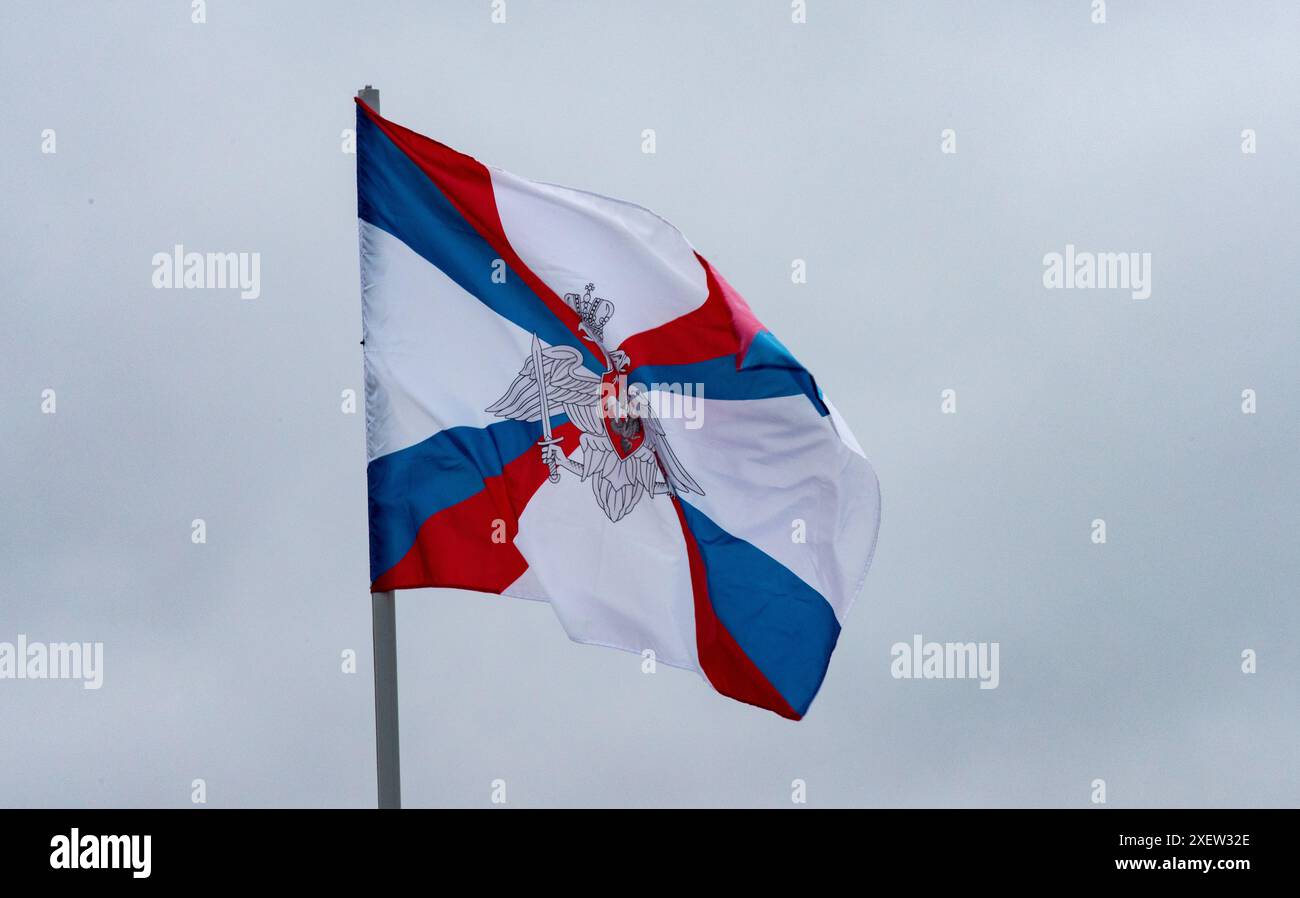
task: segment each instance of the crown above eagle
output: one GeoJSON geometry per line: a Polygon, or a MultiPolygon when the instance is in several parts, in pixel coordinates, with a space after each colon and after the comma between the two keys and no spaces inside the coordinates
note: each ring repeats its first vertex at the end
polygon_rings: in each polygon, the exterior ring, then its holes
{"type": "Polygon", "coordinates": [[[594,283],[587,283],[583,294],[567,293],[564,297],[565,303],[578,314],[587,331],[599,341],[603,340],[603,326],[614,313],[614,304],[606,299],[594,296],[594,283]]]}

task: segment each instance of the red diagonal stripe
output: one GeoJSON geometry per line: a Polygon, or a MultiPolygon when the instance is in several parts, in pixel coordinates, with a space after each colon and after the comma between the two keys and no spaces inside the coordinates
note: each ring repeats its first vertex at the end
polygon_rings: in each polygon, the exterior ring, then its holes
{"type": "Polygon", "coordinates": [[[673,496],[671,500],[677,514],[687,549],[694,601],[697,652],[702,671],[717,691],[734,699],[772,711],[783,717],[796,721],[802,718],[780,694],[743,650],[715,614],[709,595],[704,563],[693,535],[688,526],[679,500],[673,496]]]}
{"type": "MultiPolygon", "coordinates": [[[[528,562],[514,544],[523,510],[550,475],[537,447],[530,447],[524,454],[504,465],[501,475],[485,478],[483,490],[429,517],[418,529],[416,539],[406,555],[372,584],[372,592],[425,587],[459,588],[499,594],[528,569],[528,562]],[[492,541],[496,520],[505,522],[505,542],[492,541]]],[[[566,455],[571,455],[579,445],[581,431],[570,422],[557,427],[554,433],[566,455]]]]}
{"type": "Polygon", "coordinates": [[[385,119],[358,98],[357,104],[381,130],[438,188],[448,200],[549,310],[599,359],[605,358],[598,345],[578,331],[580,317],[524,263],[507,239],[495,201],[490,172],[483,164],[432,139],[385,119]]]}
{"type": "Polygon", "coordinates": [[[705,259],[697,253],[696,258],[704,269],[707,278],[708,294],[704,303],[695,309],[658,327],[627,337],[618,348],[626,352],[633,366],[695,363],[734,354],[738,368],[755,335],[765,329],[745,301],[705,259]]]}

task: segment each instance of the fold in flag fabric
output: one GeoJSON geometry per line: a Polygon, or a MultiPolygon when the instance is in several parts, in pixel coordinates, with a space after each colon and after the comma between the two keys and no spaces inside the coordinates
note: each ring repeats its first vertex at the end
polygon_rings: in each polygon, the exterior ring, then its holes
{"type": "Polygon", "coordinates": [[[358,99],[357,169],[364,338],[371,590],[448,587],[547,601],[572,640],[646,653],[663,663],[700,672],[718,692],[795,720],[803,716],[825,677],[842,622],[864,580],[876,543],[880,500],[875,474],[849,428],[800,363],[757,319],[745,301],[672,225],[640,206],[510,175],[384,119],[358,99]]]}

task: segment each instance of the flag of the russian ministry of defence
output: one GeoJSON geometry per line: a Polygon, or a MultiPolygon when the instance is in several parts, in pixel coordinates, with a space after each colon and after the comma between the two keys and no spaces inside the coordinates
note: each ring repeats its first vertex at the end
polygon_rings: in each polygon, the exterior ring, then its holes
{"type": "Polygon", "coordinates": [[[572,640],[624,649],[702,673],[718,692],[798,720],[822,684],[847,611],[862,586],[876,543],[880,502],[875,475],[852,433],[808,372],[758,319],[743,299],[673,226],[644,208],[584,191],[533,182],[489,166],[391,122],[358,100],[357,145],[372,591],[448,586],[549,602],[572,640]]]}

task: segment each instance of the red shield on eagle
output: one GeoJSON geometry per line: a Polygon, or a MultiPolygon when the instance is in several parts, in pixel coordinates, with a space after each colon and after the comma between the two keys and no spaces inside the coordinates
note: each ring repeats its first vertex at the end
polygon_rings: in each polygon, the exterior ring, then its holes
{"type": "Polygon", "coordinates": [[[638,450],[645,440],[644,424],[632,404],[627,402],[625,377],[612,371],[602,375],[600,390],[600,410],[608,438],[620,459],[625,459],[638,450]]]}

